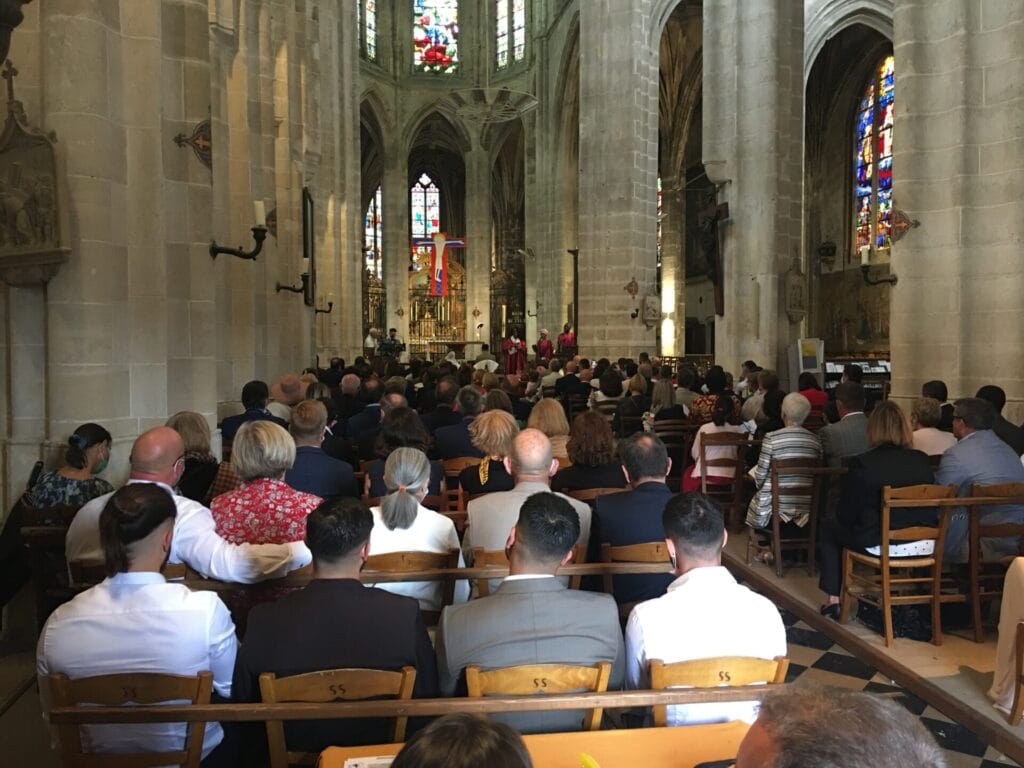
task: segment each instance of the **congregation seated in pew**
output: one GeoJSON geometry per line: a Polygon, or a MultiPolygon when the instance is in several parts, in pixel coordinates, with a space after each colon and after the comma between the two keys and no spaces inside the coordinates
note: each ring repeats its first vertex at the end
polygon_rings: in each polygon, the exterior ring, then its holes
{"type": "Polygon", "coordinates": [[[35,507],[46,507],[59,505],[80,506],[96,497],[113,492],[113,488],[109,482],[98,476],[107,466],[111,450],[112,436],[103,426],[93,423],[87,423],[78,427],[69,437],[64,452],[64,466],[56,470],[44,472],[29,491],[28,501],[35,507]]]}

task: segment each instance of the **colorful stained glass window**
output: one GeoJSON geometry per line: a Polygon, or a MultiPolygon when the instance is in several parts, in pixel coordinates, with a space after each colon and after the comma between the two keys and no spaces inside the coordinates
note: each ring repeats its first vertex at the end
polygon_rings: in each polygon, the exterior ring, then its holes
{"type": "Polygon", "coordinates": [[[880,250],[888,248],[891,242],[893,135],[894,115],[894,56],[888,56],[882,63],[877,73],[868,84],[856,115],[854,210],[854,242],[856,253],[861,254],[866,249],[880,250]]]}
{"type": "Polygon", "coordinates": [[[496,67],[500,69],[523,59],[525,54],[526,30],[526,19],[525,0],[495,0],[496,40],[496,67]]]}
{"type": "Polygon", "coordinates": [[[438,73],[451,73],[456,70],[458,63],[458,0],[413,0],[413,62],[415,71],[438,73]]]}
{"type": "Polygon", "coordinates": [[[662,254],[663,232],[662,222],[664,217],[663,212],[663,203],[662,180],[660,176],[657,179],[656,216],[656,241],[657,263],[660,268],[662,261],[662,254]]]}
{"type": "Polygon", "coordinates": [[[364,223],[364,241],[365,269],[379,280],[383,280],[382,247],[382,191],[379,185],[367,208],[364,223]]]}
{"type": "Polygon", "coordinates": [[[411,210],[412,214],[411,231],[413,237],[426,237],[440,230],[439,213],[440,215],[439,189],[430,177],[425,172],[411,188],[411,210]]]}

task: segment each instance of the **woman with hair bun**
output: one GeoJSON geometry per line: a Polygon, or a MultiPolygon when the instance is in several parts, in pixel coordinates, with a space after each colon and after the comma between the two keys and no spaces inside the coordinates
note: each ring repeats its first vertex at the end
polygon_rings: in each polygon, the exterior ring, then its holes
{"type": "Polygon", "coordinates": [[[37,507],[46,507],[58,505],[81,506],[92,499],[113,492],[114,488],[109,482],[96,476],[106,468],[109,460],[112,438],[106,429],[96,423],[86,423],[77,428],[70,436],[65,451],[65,466],[57,470],[44,473],[31,490],[31,505],[37,507]]]}
{"type": "MultiPolygon", "coordinates": [[[[385,462],[384,479],[387,491],[379,506],[372,507],[373,523],[369,543],[370,555],[410,551],[440,553],[461,549],[454,524],[450,518],[423,506],[421,502],[426,494],[430,478],[430,462],[421,450],[408,447],[400,447],[392,451],[385,462]]],[[[443,581],[429,582],[392,583],[373,585],[387,591],[416,598],[422,611],[440,611],[443,581]]],[[[469,595],[469,583],[465,579],[456,581],[455,602],[465,602],[469,595]]],[[[465,567],[461,550],[458,559],[458,567],[465,567]]]]}

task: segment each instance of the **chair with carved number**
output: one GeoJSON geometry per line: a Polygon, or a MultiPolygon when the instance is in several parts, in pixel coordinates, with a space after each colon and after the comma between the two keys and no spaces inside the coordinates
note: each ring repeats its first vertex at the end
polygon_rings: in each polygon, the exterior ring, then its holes
{"type": "MultiPolygon", "coordinates": [[[[49,675],[49,685],[53,707],[69,707],[81,705],[117,706],[126,705],[148,705],[166,702],[184,702],[192,704],[209,704],[212,690],[212,673],[203,672],[193,676],[182,676],[152,673],[133,673],[106,675],[73,679],[63,674],[49,675]]],[[[202,757],[205,729],[205,722],[188,723],[183,746],[179,750],[114,755],[84,751],[79,724],[58,726],[62,764],[67,768],[82,768],[98,766],[116,766],[120,768],[150,768],[154,766],[179,765],[189,768],[199,768],[202,757]]],[[[145,726],[120,726],[120,728],[145,729],[145,726]]],[[[163,733],[165,726],[157,726],[163,733]]]]}
{"type": "MultiPolygon", "coordinates": [[[[588,692],[601,693],[607,690],[612,664],[608,661],[601,661],[591,666],[552,664],[539,664],[504,667],[485,671],[476,665],[466,666],[465,671],[468,696],[474,697],[491,695],[524,696],[576,692],[588,692]]],[[[584,719],[584,730],[599,730],[601,722],[602,708],[594,708],[588,711],[584,719]]]]}
{"type": "MultiPolygon", "coordinates": [[[[600,562],[605,563],[623,562],[638,563],[661,563],[670,564],[670,559],[666,543],[661,541],[619,546],[613,546],[606,542],[602,543],[600,549],[600,562]]],[[[610,596],[614,594],[614,576],[607,573],[602,576],[603,591],[610,596]]],[[[626,620],[637,603],[621,603],[618,607],[621,620],[626,620]]]]}
{"type": "MultiPolygon", "coordinates": [[[[782,656],[769,659],[726,656],[667,663],[656,659],[650,661],[651,690],[659,690],[676,687],[711,688],[723,686],[740,686],[758,684],[784,684],[790,660],[782,656]]],[[[667,726],[667,705],[660,705],[653,708],[655,726],[667,726]]]]}
{"type": "MultiPolygon", "coordinates": [[[[433,570],[458,568],[459,550],[454,549],[443,553],[416,551],[402,551],[368,556],[362,573],[369,575],[373,572],[406,573],[433,570]]],[[[444,578],[441,601],[442,608],[452,604],[454,599],[455,580],[451,578],[444,578]]],[[[440,611],[430,611],[422,610],[421,614],[428,625],[436,625],[440,616],[440,611]]]]}
{"type": "MultiPolygon", "coordinates": [[[[416,677],[416,668],[406,665],[399,671],[368,669],[338,669],[314,672],[279,678],[273,673],[262,673],[258,679],[263,703],[324,703],[336,701],[354,701],[375,698],[387,698],[407,700],[412,698],[416,677]]],[[[266,720],[266,728],[271,768],[287,768],[292,765],[315,765],[319,756],[318,752],[294,752],[287,749],[283,722],[279,720],[266,720]]],[[[404,742],[407,721],[406,717],[396,717],[393,733],[393,742],[404,742]]]]}

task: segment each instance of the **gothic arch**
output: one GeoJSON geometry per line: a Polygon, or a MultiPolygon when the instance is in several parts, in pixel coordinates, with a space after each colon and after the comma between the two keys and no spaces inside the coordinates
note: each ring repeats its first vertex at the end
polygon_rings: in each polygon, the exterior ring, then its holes
{"type": "Polygon", "coordinates": [[[385,140],[383,127],[378,112],[371,99],[365,98],[360,105],[360,134],[361,210],[365,210],[376,189],[383,182],[384,168],[386,164],[385,151],[389,145],[385,140]]]}
{"type": "Polygon", "coordinates": [[[650,28],[650,37],[649,42],[652,51],[657,52],[660,44],[664,28],[669,19],[679,6],[685,5],[691,0],[654,0],[651,16],[653,22],[650,28]]]}
{"type": "Polygon", "coordinates": [[[893,0],[819,0],[819,2],[808,2],[809,7],[805,14],[804,49],[804,82],[807,83],[815,61],[828,41],[849,27],[859,24],[872,29],[892,42],[894,36],[893,23],[893,0]]]}
{"type": "Polygon", "coordinates": [[[457,153],[462,157],[472,149],[472,141],[469,133],[463,123],[452,115],[445,114],[438,110],[436,104],[432,102],[422,106],[413,113],[407,121],[401,137],[401,144],[406,154],[412,153],[415,142],[420,139],[424,127],[430,122],[439,120],[446,124],[437,136],[438,142],[450,150],[457,153]]]}

